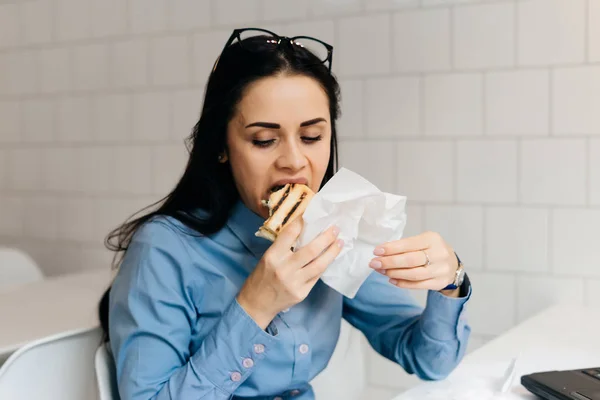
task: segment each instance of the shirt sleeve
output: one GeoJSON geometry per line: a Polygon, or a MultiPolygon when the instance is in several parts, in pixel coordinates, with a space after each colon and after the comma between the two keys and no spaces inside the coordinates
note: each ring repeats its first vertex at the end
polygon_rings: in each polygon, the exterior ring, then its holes
{"type": "Polygon", "coordinates": [[[160,236],[159,245],[134,240],[128,250],[110,292],[109,330],[111,347],[116,363],[119,392],[122,400],[174,399],[229,399],[236,390],[269,353],[270,344],[277,339],[259,327],[234,298],[223,312],[219,321],[203,339],[199,348],[192,355],[190,350],[191,338],[195,326],[202,323],[203,310],[195,302],[201,303],[204,283],[201,271],[195,271],[198,278],[189,283],[185,276],[186,270],[190,269],[191,263],[182,242],[177,237],[173,238],[174,232],[168,237],[160,236]]]}
{"type": "Polygon", "coordinates": [[[386,277],[375,272],[363,283],[354,299],[344,298],[343,317],[352,325],[363,332],[374,349],[384,357],[401,365],[408,373],[415,374],[425,380],[437,380],[445,378],[458,364],[464,355],[471,329],[465,320],[465,305],[471,294],[470,282],[466,279],[463,285],[467,296],[460,298],[452,298],[435,291],[428,291],[427,303],[424,309],[418,305],[407,290],[391,285],[386,277]]]}

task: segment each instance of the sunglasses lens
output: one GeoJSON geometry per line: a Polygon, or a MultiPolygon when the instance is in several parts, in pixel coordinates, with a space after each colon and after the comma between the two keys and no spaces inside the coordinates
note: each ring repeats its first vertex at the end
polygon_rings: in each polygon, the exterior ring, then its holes
{"type": "Polygon", "coordinates": [[[328,58],[328,50],[323,44],[318,41],[307,38],[299,38],[294,40],[294,44],[298,46],[302,47],[308,50],[314,54],[321,62],[325,62],[328,58]]]}
{"type": "Polygon", "coordinates": [[[251,29],[240,32],[239,37],[241,40],[241,46],[248,50],[254,50],[259,48],[264,49],[264,45],[265,41],[273,45],[273,48],[276,48],[278,41],[275,37],[266,32],[257,30],[252,30],[251,29]],[[260,47],[256,45],[260,42],[260,47]]]}

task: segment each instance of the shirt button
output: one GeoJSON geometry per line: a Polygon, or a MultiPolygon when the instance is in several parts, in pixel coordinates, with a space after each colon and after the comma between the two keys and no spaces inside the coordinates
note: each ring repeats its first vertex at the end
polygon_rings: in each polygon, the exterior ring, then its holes
{"type": "Polygon", "coordinates": [[[254,366],[254,362],[253,360],[249,358],[245,358],[242,363],[245,368],[250,368],[254,366]]]}
{"type": "Polygon", "coordinates": [[[303,344],[299,346],[299,352],[302,354],[306,354],[309,350],[309,346],[307,344],[303,344]]]}
{"type": "Polygon", "coordinates": [[[232,381],[237,382],[239,382],[241,379],[241,374],[238,372],[233,372],[230,377],[232,381]]]}
{"type": "Polygon", "coordinates": [[[255,344],[254,347],[254,352],[258,354],[264,353],[265,349],[265,346],[262,344],[255,344]]]}
{"type": "Polygon", "coordinates": [[[292,395],[290,396],[296,396],[301,393],[300,392],[299,390],[298,390],[292,390],[290,394],[292,395]]]}

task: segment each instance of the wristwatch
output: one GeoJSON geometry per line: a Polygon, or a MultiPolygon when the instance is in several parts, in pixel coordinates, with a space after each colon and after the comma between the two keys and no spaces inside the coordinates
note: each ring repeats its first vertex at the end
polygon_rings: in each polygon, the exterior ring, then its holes
{"type": "Polygon", "coordinates": [[[465,273],[463,264],[457,254],[455,253],[458,263],[458,267],[455,273],[455,278],[453,282],[441,290],[454,290],[458,288],[463,284],[465,277],[465,273]]]}

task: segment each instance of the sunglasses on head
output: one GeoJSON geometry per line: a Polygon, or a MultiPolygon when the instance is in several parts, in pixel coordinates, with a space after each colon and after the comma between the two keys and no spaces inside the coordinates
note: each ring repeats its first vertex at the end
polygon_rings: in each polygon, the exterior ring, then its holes
{"type": "Polygon", "coordinates": [[[296,48],[295,46],[306,49],[312,53],[318,61],[314,61],[315,64],[323,64],[327,62],[329,71],[331,73],[333,46],[318,39],[308,36],[295,36],[293,37],[281,36],[271,31],[259,28],[245,28],[234,30],[225,45],[221,54],[216,60],[212,70],[214,72],[223,53],[236,39],[239,43],[240,47],[248,51],[265,51],[265,44],[272,44],[272,49],[275,50],[280,46],[288,46],[292,49],[296,48]],[[262,45],[260,49],[250,45],[260,40],[262,45]]]}

